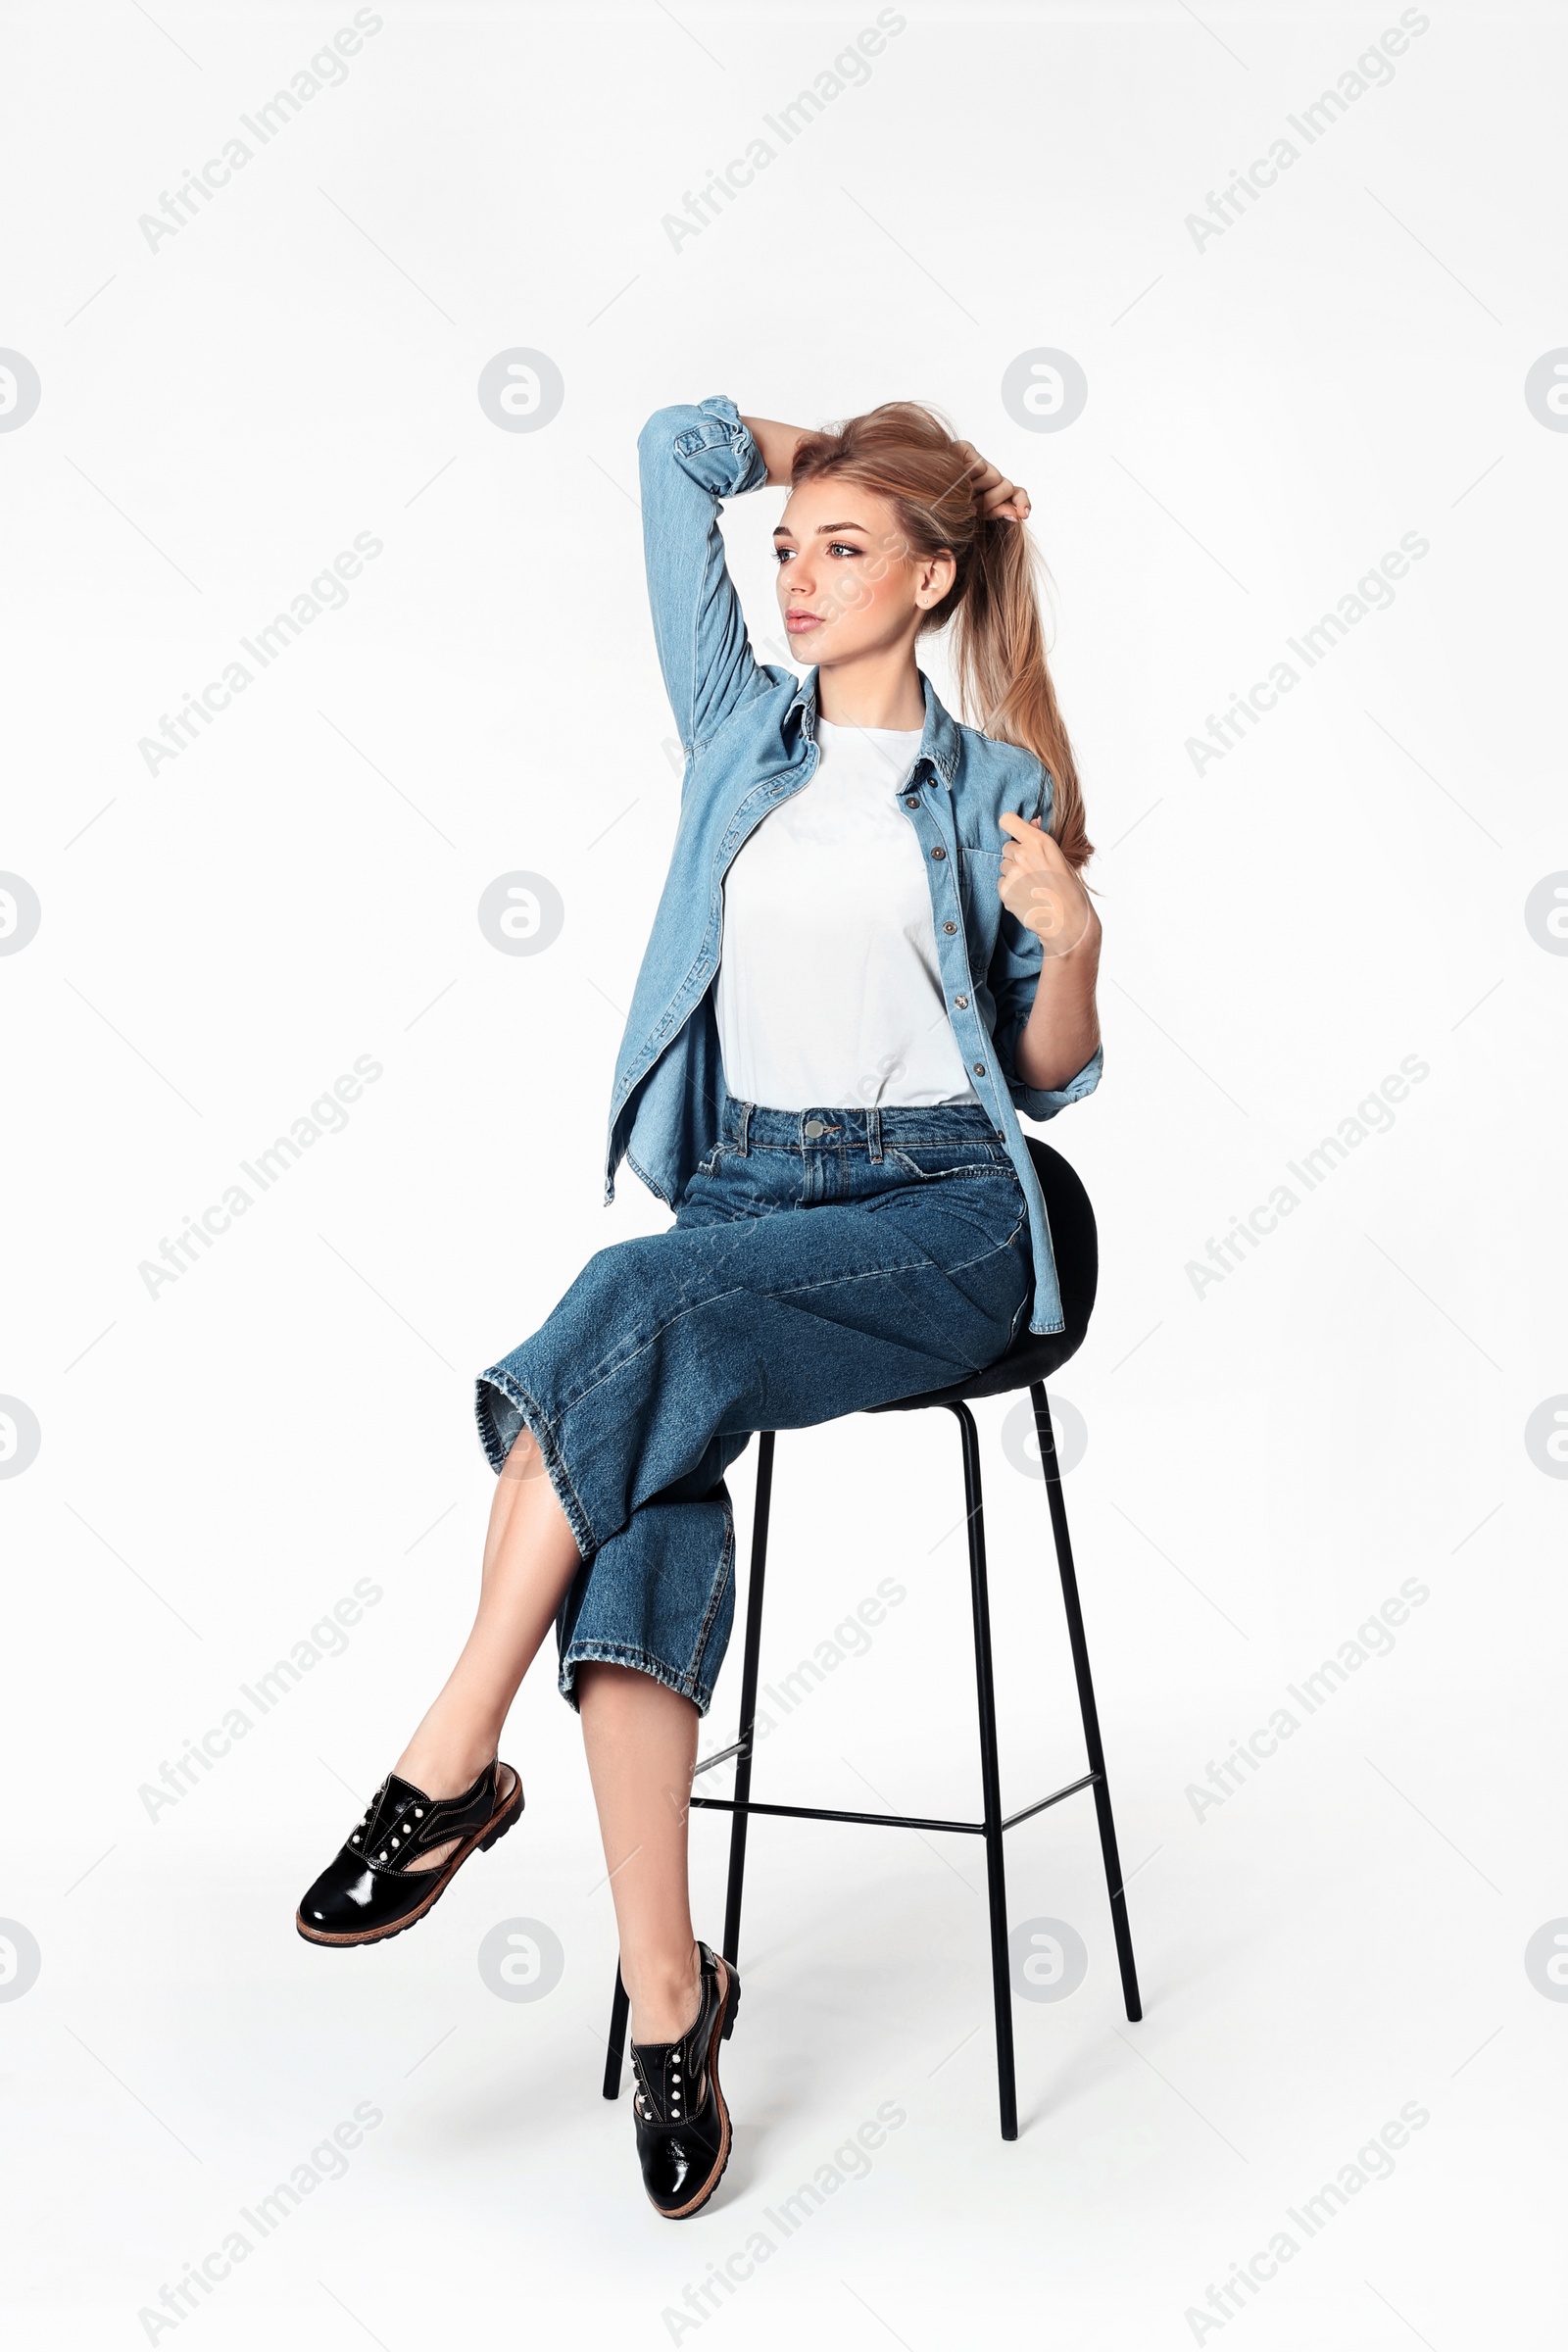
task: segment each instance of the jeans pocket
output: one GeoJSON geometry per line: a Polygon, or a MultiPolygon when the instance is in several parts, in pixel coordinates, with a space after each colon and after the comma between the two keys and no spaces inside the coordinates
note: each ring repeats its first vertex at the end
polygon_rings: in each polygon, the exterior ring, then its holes
{"type": "Polygon", "coordinates": [[[726,1161],[736,1153],[736,1146],[731,1142],[721,1141],[714,1145],[709,1154],[692,1169],[681,1190],[676,1204],[677,1220],[690,1205],[693,1215],[700,1219],[714,1213],[722,1192],[726,1161]]]}
{"type": "Polygon", "coordinates": [[[1004,1146],[979,1139],[962,1138],[950,1142],[885,1148],[885,1158],[909,1178],[923,1183],[946,1180],[990,1178],[1016,1181],[1016,1173],[1004,1146]]]}

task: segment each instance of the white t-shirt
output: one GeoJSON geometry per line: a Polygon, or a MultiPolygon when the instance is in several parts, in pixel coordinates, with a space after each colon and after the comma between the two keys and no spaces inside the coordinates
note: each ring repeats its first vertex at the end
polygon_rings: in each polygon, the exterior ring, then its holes
{"type": "Polygon", "coordinates": [[[922,731],[863,729],[817,720],[819,762],[809,782],[768,814],[741,846],[725,876],[723,932],[714,1002],[725,1082],[733,1099],[784,1110],[846,1106],[921,1106],[975,1098],[949,1022],[935,945],[932,901],[919,841],[898,798],[918,754],[922,731]]]}

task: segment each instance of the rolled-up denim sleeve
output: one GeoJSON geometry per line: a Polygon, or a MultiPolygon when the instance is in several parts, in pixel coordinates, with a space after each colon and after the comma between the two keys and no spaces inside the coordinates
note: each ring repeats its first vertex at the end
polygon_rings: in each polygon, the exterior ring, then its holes
{"type": "Polygon", "coordinates": [[[668,406],[653,414],[638,440],[647,581],[655,637],[665,687],[683,746],[689,755],[759,687],[761,674],[750,642],[738,595],[729,576],[719,520],[720,501],[764,485],[765,463],[732,399],[716,395],[696,405],[668,406]]]}
{"type": "MultiPolygon", "coordinates": [[[[993,1040],[1013,1105],[1022,1115],[1041,1122],[1052,1117],[1068,1104],[1090,1095],[1100,1083],[1104,1050],[1101,1044],[1083,1067],[1059,1089],[1034,1089],[1018,1080],[1015,1044],[1031,1013],[1043,958],[1043,947],[1039,938],[1004,906],[987,980],[995,1010],[993,1040]]],[[[1050,821],[1052,791],[1050,776],[1043,768],[1039,808],[1025,811],[1047,825],[1050,821]]]]}

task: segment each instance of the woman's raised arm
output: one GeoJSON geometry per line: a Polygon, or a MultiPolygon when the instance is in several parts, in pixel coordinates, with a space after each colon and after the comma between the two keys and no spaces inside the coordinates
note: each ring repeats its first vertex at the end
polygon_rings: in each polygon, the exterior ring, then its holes
{"type": "Polygon", "coordinates": [[[760,444],[731,399],[717,395],[699,404],[666,407],[650,417],[638,440],[647,579],[656,642],[667,693],[683,746],[689,757],[745,702],[765,686],[750,642],[738,595],[728,572],[719,521],[720,502],[771,482],[773,462],[787,463],[781,440],[794,429],[760,423],[767,445],[760,444]]]}

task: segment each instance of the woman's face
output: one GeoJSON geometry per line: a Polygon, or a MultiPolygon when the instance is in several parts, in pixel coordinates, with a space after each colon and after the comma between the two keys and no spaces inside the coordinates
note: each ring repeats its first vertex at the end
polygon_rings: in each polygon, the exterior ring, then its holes
{"type": "Polygon", "coordinates": [[[777,595],[791,649],[808,662],[825,666],[913,642],[922,613],[937,605],[951,588],[956,567],[950,553],[927,558],[911,555],[889,502],[838,477],[819,475],[793,490],[773,538],[778,562],[777,595]]]}

